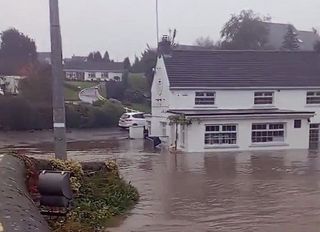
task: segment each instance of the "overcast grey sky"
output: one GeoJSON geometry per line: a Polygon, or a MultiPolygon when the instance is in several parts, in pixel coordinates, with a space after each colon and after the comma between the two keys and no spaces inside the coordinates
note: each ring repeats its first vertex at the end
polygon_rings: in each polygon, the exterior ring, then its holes
{"type": "MultiPolygon", "coordinates": [[[[127,56],[133,57],[140,54],[147,44],[156,46],[155,13],[155,0],[60,0],[60,8],[63,42],[64,56],[68,57],[74,54],[81,55],[87,55],[90,51],[99,50],[103,53],[107,49],[113,59],[120,60],[127,56]]],[[[216,40],[219,38],[219,31],[232,13],[237,13],[244,9],[251,9],[263,15],[270,15],[273,22],[292,23],[300,30],[309,30],[313,27],[320,28],[320,0],[159,0],[160,10],[160,34],[167,33],[169,28],[178,28],[178,43],[192,44],[198,36],[209,36],[216,40]]],[[[13,26],[36,40],[38,51],[49,51],[50,47],[49,32],[48,0],[0,0],[0,32],[13,26]]]]}

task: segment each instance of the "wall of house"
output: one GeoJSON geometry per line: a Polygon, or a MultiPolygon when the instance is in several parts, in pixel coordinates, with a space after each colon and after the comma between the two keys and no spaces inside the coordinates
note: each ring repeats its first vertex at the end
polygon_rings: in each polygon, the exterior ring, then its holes
{"type": "MultiPolygon", "coordinates": [[[[208,152],[250,150],[273,150],[296,149],[309,149],[309,144],[309,134],[309,124],[307,119],[303,119],[301,128],[294,128],[294,119],[271,119],[265,120],[261,119],[257,120],[246,119],[238,120],[223,120],[211,120],[195,121],[186,128],[185,142],[182,146],[182,136],[179,129],[178,132],[178,149],[187,152],[208,152]],[[237,124],[237,145],[232,145],[216,147],[206,147],[205,142],[205,125],[210,125],[223,124],[237,124]],[[251,133],[252,123],[285,123],[285,141],[277,144],[268,143],[262,144],[253,144],[251,141],[251,133]]],[[[173,135],[170,135],[169,141],[174,140],[173,135]]]]}
{"type": "Polygon", "coordinates": [[[208,109],[241,109],[262,108],[266,108],[275,107],[281,109],[296,110],[311,111],[317,113],[315,117],[310,120],[314,123],[320,122],[320,105],[307,105],[306,103],[307,91],[317,91],[317,89],[307,89],[303,90],[295,89],[289,90],[284,89],[280,90],[215,90],[216,95],[215,99],[216,103],[214,106],[207,107],[199,106],[195,105],[195,90],[174,90],[170,92],[170,109],[199,109],[203,108],[208,109]],[[264,106],[254,105],[254,91],[274,91],[274,104],[271,106],[264,106]]]}
{"type": "MultiPolygon", "coordinates": [[[[156,71],[151,89],[152,95],[151,99],[152,103],[151,133],[150,131],[149,134],[151,136],[156,136],[161,137],[167,135],[163,135],[163,123],[168,121],[167,119],[169,115],[166,113],[169,109],[170,96],[171,94],[169,88],[169,82],[164,64],[163,58],[157,60],[156,71]]],[[[169,128],[168,126],[167,132],[169,128]]]]}
{"type": "Polygon", "coordinates": [[[77,71],[67,70],[66,72],[65,70],[66,79],[76,80],[93,81],[108,81],[113,80],[118,81],[122,81],[123,74],[120,72],[108,72],[94,71],[90,72],[84,71],[81,72],[77,71]],[[92,77],[88,76],[92,73],[95,73],[95,77],[92,77]],[[103,74],[107,73],[108,75],[106,76],[103,74]],[[119,80],[117,80],[117,77],[119,77],[119,80]]]}

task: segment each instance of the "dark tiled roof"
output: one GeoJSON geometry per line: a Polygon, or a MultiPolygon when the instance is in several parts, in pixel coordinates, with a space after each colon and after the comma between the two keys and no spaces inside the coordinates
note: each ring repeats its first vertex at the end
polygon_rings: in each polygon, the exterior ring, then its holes
{"type": "Polygon", "coordinates": [[[275,108],[271,108],[273,109],[227,109],[205,110],[200,110],[202,109],[194,110],[169,110],[168,113],[177,114],[182,114],[186,116],[218,116],[239,115],[313,115],[314,113],[315,112],[307,111],[303,111],[283,110],[275,108]]]}
{"type": "Polygon", "coordinates": [[[103,62],[87,62],[75,61],[71,61],[69,62],[65,62],[64,66],[64,70],[73,70],[92,71],[124,71],[124,63],[122,62],[107,62],[109,63],[103,62]]]}
{"type": "Polygon", "coordinates": [[[313,86],[320,87],[320,55],[314,52],[294,52],[272,51],[187,51],[173,50],[171,56],[164,56],[168,76],[171,88],[177,88],[228,87],[290,87],[313,86]]]}

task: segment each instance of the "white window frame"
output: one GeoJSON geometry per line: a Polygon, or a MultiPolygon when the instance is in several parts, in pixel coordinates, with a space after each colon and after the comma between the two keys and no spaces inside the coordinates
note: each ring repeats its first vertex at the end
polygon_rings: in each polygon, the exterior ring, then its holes
{"type": "Polygon", "coordinates": [[[252,123],[251,128],[251,140],[252,144],[274,144],[285,143],[286,137],[286,123],[280,122],[271,122],[267,123],[252,123]],[[276,127],[277,124],[277,126],[282,125],[282,128],[274,128],[272,127],[276,127]],[[282,133],[283,135],[282,136],[276,135],[282,133]],[[255,130],[254,126],[256,126],[255,130]],[[279,139],[274,139],[277,138],[279,139]]]}
{"type": "Polygon", "coordinates": [[[255,91],[254,94],[254,105],[257,106],[264,106],[273,105],[274,103],[274,91],[255,91]],[[270,100],[271,98],[271,103],[268,102],[266,103],[262,101],[265,100],[267,101],[270,100]],[[271,93],[271,97],[270,95],[271,93]],[[260,101],[262,102],[259,102],[260,101]]]}
{"type": "Polygon", "coordinates": [[[205,125],[205,131],[204,142],[205,146],[210,147],[223,147],[228,146],[226,147],[233,146],[237,146],[238,142],[238,124],[232,123],[228,124],[209,124],[205,125]],[[223,128],[225,127],[229,127],[229,129],[223,128]],[[209,127],[212,127],[211,130],[209,130],[209,127]],[[207,136],[209,136],[212,138],[207,138],[207,136]],[[230,143],[225,141],[228,141],[229,139],[230,143]],[[235,127],[233,131],[232,128],[235,127]],[[214,141],[218,141],[217,143],[214,141]],[[225,136],[228,135],[229,133],[229,136],[225,136]],[[234,141],[236,142],[231,142],[234,141]]]}
{"type": "Polygon", "coordinates": [[[215,106],[216,104],[216,92],[214,91],[196,91],[195,94],[195,105],[199,107],[204,106],[215,106]],[[213,103],[208,103],[211,99],[211,102],[213,98],[213,103]],[[205,104],[201,104],[201,102],[201,101],[206,103],[205,104]],[[199,103],[200,98],[201,100],[200,102],[199,103]],[[212,95],[214,96],[209,96],[212,95]],[[207,100],[207,104],[206,102],[207,100]]]}
{"type": "Polygon", "coordinates": [[[309,105],[320,105],[320,91],[308,91],[306,95],[307,95],[306,98],[306,104],[309,105]]]}

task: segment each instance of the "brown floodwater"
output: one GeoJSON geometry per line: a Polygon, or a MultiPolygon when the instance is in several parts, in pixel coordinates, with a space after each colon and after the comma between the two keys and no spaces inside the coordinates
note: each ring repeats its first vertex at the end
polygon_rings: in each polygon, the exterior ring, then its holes
{"type": "MultiPolygon", "coordinates": [[[[113,232],[124,232],[128,231],[143,232],[178,232],[182,231],[191,232],[203,231],[226,232],[302,232],[320,232],[320,155],[316,152],[311,152],[303,150],[271,152],[254,152],[217,153],[205,154],[201,153],[187,154],[171,154],[166,151],[151,152],[145,149],[143,141],[133,140],[116,139],[108,141],[74,142],[69,144],[72,148],[69,154],[69,158],[81,160],[97,160],[116,159],[121,168],[121,173],[123,177],[137,187],[141,196],[140,201],[124,220],[116,228],[107,229],[113,232]]],[[[42,156],[41,146],[30,146],[25,148],[24,152],[35,152],[38,156],[42,156]]]]}

